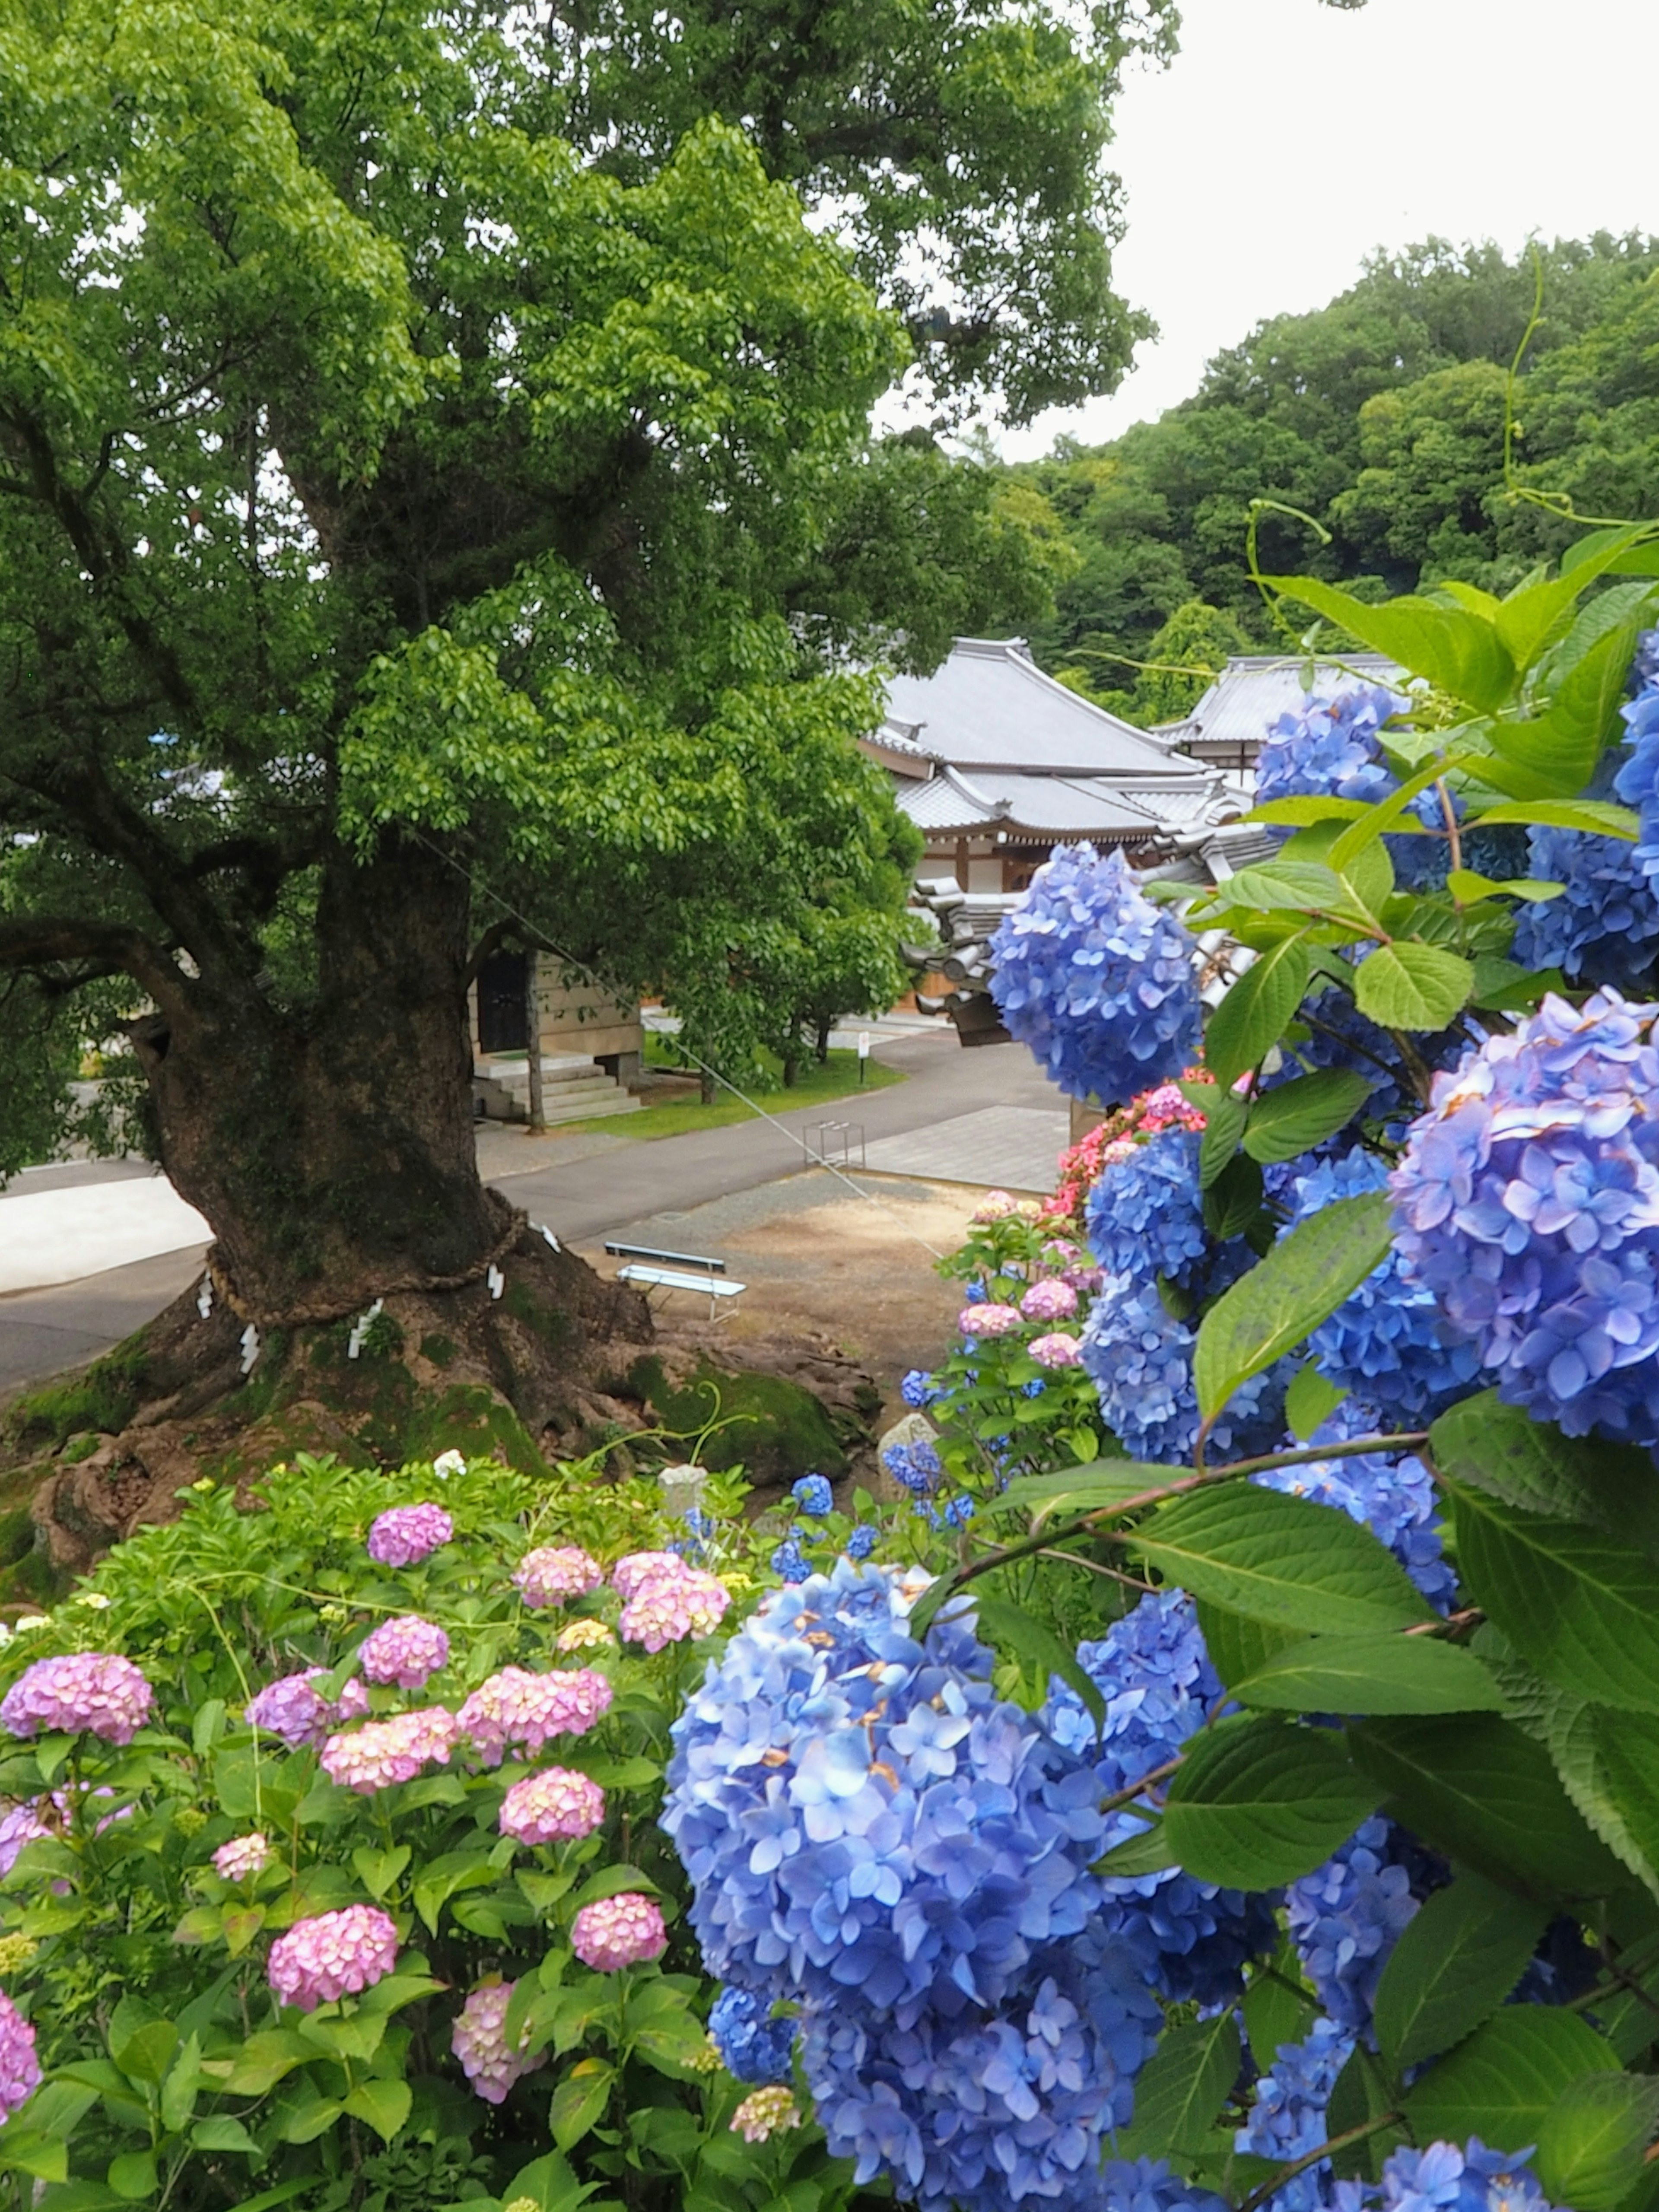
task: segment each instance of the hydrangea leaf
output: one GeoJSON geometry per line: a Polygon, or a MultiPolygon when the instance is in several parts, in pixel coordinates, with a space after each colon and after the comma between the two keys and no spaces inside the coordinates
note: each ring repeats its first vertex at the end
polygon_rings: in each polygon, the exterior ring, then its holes
{"type": "Polygon", "coordinates": [[[590,2057],[580,2060],[554,2091],[550,2116],[550,2130],[558,2149],[565,2152],[588,2133],[603,2113],[611,2095],[615,2070],[610,2063],[590,2057]]]}
{"type": "Polygon", "coordinates": [[[1297,1640],[1297,1632],[1200,1600],[1197,1603],[1198,1620],[1212,1661],[1223,1681],[1230,1687],[1256,1672],[1272,1656],[1297,1640]]]}
{"type": "Polygon", "coordinates": [[[1135,1534],[1135,1547],[1159,1572],[1209,1601],[1255,1619],[1313,1634],[1385,1632],[1435,1619],[1399,1564],[1371,1532],[1333,1507],[1243,1482],[1192,1492],[1160,1509],[1135,1534]]]}
{"type": "MultiPolygon", "coordinates": [[[[1358,2042],[1333,2087],[1325,2122],[1330,2136],[1339,2136],[1397,2110],[1396,2100],[1377,2057],[1358,2042]]],[[[1377,2131],[1352,2142],[1332,2156],[1332,2169],[1337,2179],[1377,2180],[1386,2157],[1409,2140],[1402,2125],[1377,2131]]]]}
{"type": "Polygon", "coordinates": [[[1369,1078],[1352,1070],[1322,1069],[1267,1092],[1253,1106],[1243,1141],[1247,1152],[1260,1164],[1273,1164],[1293,1159],[1343,1127],[1371,1095],[1369,1078]]]}
{"type": "MultiPolygon", "coordinates": [[[[1638,1840],[1602,1750],[1602,1727],[1641,1732],[1650,1725],[1638,1716],[1615,1715],[1540,1683],[1544,1701],[1540,1724],[1544,1740],[1567,1796],[1600,1838],[1656,1895],[1659,1895],[1659,1855],[1650,1856],[1638,1840]]],[[[1659,1845],[1659,1835],[1650,1839],[1659,1845]]]]}
{"type": "Polygon", "coordinates": [[[1075,1652],[1046,1622],[1017,1603],[975,1592],[975,1600],[981,1632],[995,1647],[1021,1661],[1036,1662],[1039,1691],[1037,1704],[1048,1696],[1050,1676],[1057,1675],[1078,1694],[1099,1728],[1104,1724],[1107,1706],[1100,1689],[1079,1663],[1075,1652]]]}
{"type": "Polygon", "coordinates": [[[1226,1085],[1258,1064],[1283,1033],[1306,990],[1310,972],[1310,952],[1301,938],[1289,938],[1262,952],[1231,989],[1209,1020],[1205,1038],[1206,1061],[1218,1083],[1226,1085]]]}
{"type": "Polygon", "coordinates": [[[1589,1740],[1594,1749],[1596,1771],[1604,1783],[1614,1808],[1632,1841],[1650,1867],[1659,1867],[1659,1720],[1644,1714],[1590,1709],[1588,1723],[1589,1740]]]}
{"type": "Polygon", "coordinates": [[[1659,2081],[1651,2077],[1597,2071],[1572,2084],[1557,2100],[1539,2126],[1534,2162],[1546,2191],[1553,2202],[1575,2208],[1575,2212],[1613,2212],[1642,2174],[1644,2154],[1659,2121],[1659,2081]]]}
{"type": "Polygon", "coordinates": [[[1243,1704],[1271,1710],[1369,1715],[1502,1711],[1504,1704],[1498,1686],[1474,1656],[1460,1647],[1430,1637],[1382,1635],[1309,1638],[1279,1650],[1247,1677],[1229,1685],[1243,1704]]]}
{"type": "Polygon", "coordinates": [[[1251,1114],[1247,1101],[1209,1085],[1211,1096],[1203,1107],[1206,1120],[1199,1151],[1200,1189],[1206,1191],[1217,1182],[1231,1163],[1251,1114]]]}
{"type": "Polygon", "coordinates": [[[1329,820],[1349,822],[1362,819],[1370,811],[1370,804],[1364,800],[1315,793],[1303,793],[1266,801],[1241,818],[1245,822],[1303,828],[1329,820]]]}
{"type": "Polygon", "coordinates": [[[1283,1236],[1262,1261],[1226,1291],[1204,1319],[1194,1351],[1194,1377],[1200,1410],[1207,1420],[1218,1413],[1243,1383],[1304,1341],[1388,1256],[1391,1238],[1388,1197],[1381,1191],[1337,1200],[1283,1236]]]}
{"type": "Polygon", "coordinates": [[[1592,1832],[1564,1792],[1546,1749],[1521,1728],[1494,1714],[1377,1717],[1352,1723],[1347,1732],[1355,1761],[1389,1794],[1385,1810],[1425,1841],[1498,1883],[1545,1899],[1605,1895],[1628,1886],[1631,1876],[1592,1832]]]}
{"type": "Polygon", "coordinates": [[[1395,2072],[1449,2049],[1492,2014],[1519,1981],[1549,1920],[1549,1907],[1519,1897],[1474,1875],[1465,1875],[1427,1899],[1401,1935],[1382,1972],[1375,1997],[1375,2030],[1383,2055],[1395,2072]]]}
{"type": "Polygon", "coordinates": [[[1577,1695],[1623,1710],[1659,1713],[1659,1569],[1634,1547],[1577,1522],[1519,1511],[1480,1491],[1453,1486],[1461,1571],[1478,1603],[1545,1679],[1577,1695]]]}
{"type": "Polygon", "coordinates": [[[1119,2155],[1131,2158],[1144,2154],[1160,2157],[1200,2150],[1237,2079],[1242,2057],[1241,2038],[1232,2010],[1224,2008],[1213,2019],[1168,2028],[1136,2081],[1133,2120],[1118,2140],[1119,2155]]]}
{"type": "Polygon", "coordinates": [[[1271,1889],[1313,1870],[1375,1809],[1380,1792],[1352,1766],[1339,1735],[1267,1719],[1239,1717],[1196,1737],[1169,1787],[1164,1832],[1182,1869],[1200,1881],[1251,1890],[1271,1889]]]}
{"type": "MultiPolygon", "coordinates": [[[[1162,1871],[1178,1863],[1175,1851],[1165,1838],[1161,1818],[1103,1855],[1091,1869],[1109,1880],[1135,1879],[1162,1871]]],[[[1142,1808],[1139,1805],[1134,1809],[1138,1818],[1142,1808]]]]}
{"type": "Polygon", "coordinates": [[[1360,1012],[1383,1028],[1433,1031],[1445,1026],[1467,1002],[1474,983],[1474,968],[1468,961],[1440,947],[1411,940],[1378,945],[1356,969],[1353,994],[1360,1012]]]}
{"type": "Polygon", "coordinates": [[[1659,1493],[1650,1455],[1637,1448],[1565,1436],[1554,1424],[1534,1419],[1524,1409],[1504,1402],[1495,1389],[1484,1391],[1450,1407],[1431,1425],[1430,1449],[1436,1465],[1449,1480],[1475,1489],[1523,1512],[1594,1523],[1659,1557],[1659,1493]]]}
{"type": "Polygon", "coordinates": [[[1468,868],[1453,868],[1448,872],[1446,889],[1462,905],[1482,902],[1495,896],[1508,896],[1534,902],[1559,896],[1565,887],[1561,883],[1528,878],[1495,880],[1468,868]]]}
{"type": "Polygon", "coordinates": [[[386,2142],[395,2136],[407,2121],[412,2103],[412,2091],[408,2081],[398,2079],[374,2078],[360,2082],[344,2100],[344,2111],[367,2122],[386,2142]]]}
{"type": "Polygon", "coordinates": [[[1443,2059],[1413,2087],[1404,2106],[1419,2143],[1440,2139],[1460,2142],[1474,2134],[1491,2148],[1516,2153],[1536,2142],[1547,2115],[1564,2092],[1591,2073],[1617,2071],[1617,2060],[1607,2044],[1577,2015],[1556,2008],[1516,2006],[1499,2012],[1455,2051],[1443,2059]]]}
{"type": "Polygon", "coordinates": [[[1414,595],[1399,597],[1382,605],[1371,605],[1334,586],[1305,576],[1268,576],[1262,580],[1278,592],[1308,606],[1377,650],[1482,714],[1493,714],[1507,702],[1515,685],[1516,669],[1492,620],[1464,609],[1449,608],[1414,595]]]}
{"type": "Polygon", "coordinates": [[[1639,819],[1635,811],[1606,800],[1577,799],[1540,799],[1516,804],[1501,804],[1482,811],[1478,819],[1481,827],[1513,823],[1569,830],[1634,841],[1639,834],[1639,819]]]}
{"type": "Polygon", "coordinates": [[[1306,1443],[1350,1394],[1347,1389],[1334,1382],[1323,1371],[1316,1359],[1310,1359],[1298,1370],[1287,1389],[1285,1398],[1285,1420],[1291,1433],[1298,1443],[1306,1443]]]}
{"type": "Polygon", "coordinates": [[[1535,796],[1572,798],[1590,781],[1603,747],[1616,727],[1638,623],[1630,620],[1606,631],[1578,659],[1562,680],[1545,714],[1534,720],[1516,723],[1495,722],[1489,728],[1490,743],[1507,767],[1522,769],[1536,786],[1535,796]]]}
{"type": "Polygon", "coordinates": [[[1095,1511],[1107,1511],[1170,1483],[1175,1471],[1167,1466],[1111,1459],[1079,1465],[1059,1474],[1019,1479],[980,1509],[988,1516],[1010,1513],[1031,1516],[1034,1527],[1054,1516],[1095,1511]]]}

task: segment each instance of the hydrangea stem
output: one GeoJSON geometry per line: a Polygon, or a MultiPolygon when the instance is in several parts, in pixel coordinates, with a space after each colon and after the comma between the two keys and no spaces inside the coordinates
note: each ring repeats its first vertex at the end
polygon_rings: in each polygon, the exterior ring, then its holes
{"type": "Polygon", "coordinates": [[[1342,2132],[1282,2166],[1244,2199],[1237,2212],[1255,2212],[1297,2175],[1328,2158],[1333,2152],[1364,2140],[1374,2135],[1404,2124],[1404,2114],[1398,2111],[1391,2111],[1342,2132]]]}

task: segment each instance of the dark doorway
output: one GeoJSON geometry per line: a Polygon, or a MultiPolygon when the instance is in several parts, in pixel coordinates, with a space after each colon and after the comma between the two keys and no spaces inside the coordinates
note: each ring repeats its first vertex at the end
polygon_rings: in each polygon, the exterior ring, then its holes
{"type": "Polygon", "coordinates": [[[478,1043],[484,1053],[527,1052],[528,1038],[526,1004],[526,956],[520,952],[496,951],[483,962],[477,980],[478,1043]]]}

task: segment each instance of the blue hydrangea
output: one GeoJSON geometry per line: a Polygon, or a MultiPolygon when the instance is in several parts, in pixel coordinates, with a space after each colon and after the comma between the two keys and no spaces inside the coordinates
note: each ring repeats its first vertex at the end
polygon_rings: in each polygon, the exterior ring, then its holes
{"type": "MultiPolygon", "coordinates": [[[[1395,1250],[1310,1335],[1309,1346],[1321,1370],[1333,1382],[1376,1406],[1386,1417],[1383,1425],[1421,1426],[1470,1391],[1479,1372],[1479,1358],[1466,1337],[1446,1324],[1431,1291],[1414,1277],[1401,1255],[1395,1250]]],[[[1386,1189],[1390,1170],[1379,1156],[1356,1146],[1341,1157],[1321,1160],[1291,1178],[1287,1194],[1292,1224],[1309,1218],[1338,1200],[1386,1189]]]]}
{"type": "MultiPolygon", "coordinates": [[[[1534,827],[1528,833],[1528,873],[1535,879],[1560,882],[1564,890],[1548,900],[1523,903],[1517,910],[1513,958],[1534,972],[1557,966],[1572,981],[1632,988],[1644,978],[1659,953],[1659,905],[1639,848],[1625,840],[1555,828],[1534,827]]],[[[1648,772],[1639,756],[1629,767],[1642,774],[1648,772]]]]}
{"type": "MultiPolygon", "coordinates": [[[[902,1378],[900,1390],[903,1403],[920,1410],[938,1401],[945,1393],[935,1385],[933,1375],[924,1370],[911,1370],[902,1378]]],[[[971,1302],[982,1302],[984,1295],[982,1285],[969,1285],[969,1296],[971,1302]],[[976,1286],[980,1291],[980,1300],[972,1300],[972,1291],[976,1286]]]]}
{"type": "Polygon", "coordinates": [[[975,1500],[964,1492],[946,1502],[943,1507],[917,1500],[913,1506],[912,1511],[923,1516],[936,1533],[946,1533],[957,1530],[966,1526],[975,1513],[975,1500]]]}
{"type": "Polygon", "coordinates": [[[1152,1085],[1176,1075],[1197,1055],[1201,1035],[1201,1006],[1194,975],[1194,943],[1176,917],[1146,899],[1118,851],[1100,854],[1086,844],[1060,848],[1036,874],[1029,896],[1001,924],[992,942],[992,993],[1011,1035],[1028,1047],[1052,1081],[1070,1096],[1121,1104],[1152,1085]]]}
{"type": "Polygon", "coordinates": [[[943,1466],[934,1445],[926,1438],[918,1438],[907,1444],[891,1444],[881,1455],[884,1467],[901,1485],[919,1498],[931,1497],[943,1476],[943,1466]]]}
{"type": "Polygon", "coordinates": [[[739,2081],[757,2085],[778,2085],[791,2080],[791,2056],[799,2023],[794,2018],[773,2019],[769,2004],[748,1990],[730,1987],[720,1990],[708,2015],[708,2029],[727,2071],[739,2081]]]}
{"type": "Polygon", "coordinates": [[[847,1556],[856,1561],[866,1559],[875,1548],[879,1538],[879,1532],[875,1526],[866,1523],[856,1527],[848,1534],[844,1548],[847,1556]]]}
{"type": "Polygon", "coordinates": [[[1184,1288],[1192,1285],[1203,1270],[1208,1250],[1197,1169],[1201,1138],[1194,1132],[1171,1127],[1136,1146],[1133,1157],[1109,1165],[1091,1190],[1086,1203],[1086,1225],[1091,1248],[1104,1273],[1144,1285],[1160,1274],[1184,1288]]]}
{"type": "MultiPolygon", "coordinates": [[[[1316,2019],[1307,2039],[1299,2045],[1279,2046],[1273,2067],[1258,2080],[1247,2124],[1235,2134],[1235,2149],[1283,2164],[1300,2157],[1328,2140],[1326,2113],[1333,2087],[1355,2044],[1352,2033],[1328,2018],[1316,2019]]],[[[1329,2160],[1321,2160],[1284,2185],[1269,2201],[1273,2212],[1321,2212],[1330,2173],[1329,2160]]]]}
{"type": "Polygon", "coordinates": [[[714,1518],[697,1506],[687,1508],[682,1517],[687,1532],[685,1535],[670,1538],[666,1548],[686,1559],[693,1565],[702,1565],[708,1559],[717,1532],[717,1524],[714,1518]]]}
{"type": "MultiPolygon", "coordinates": [[[[1103,1796],[1115,1794],[1169,1761],[1224,1701],[1225,1692],[1207,1654],[1192,1599],[1182,1591],[1146,1596],[1100,1640],[1079,1646],[1078,1661],[1106,1699],[1106,1720],[1101,1732],[1073,1689],[1055,1678],[1043,1713],[1048,1731],[1079,1757],[1091,1758],[1103,1796]]],[[[1237,1996],[1246,1961],[1273,1949],[1277,1939],[1270,1898],[1202,1882],[1176,1868],[1147,1876],[1104,1881],[1106,1920],[1145,1960],[1149,1978],[1166,1997],[1212,2005],[1237,1996]]],[[[1110,1842],[1116,1844],[1142,1832],[1144,1823],[1126,1808],[1111,1815],[1110,1842]]]]}
{"type": "Polygon", "coordinates": [[[1285,1893],[1285,1923],[1324,2014],[1376,2049],[1372,2024],[1376,1985],[1395,1946],[1429,1890],[1447,1878],[1444,1869],[1424,1881],[1429,1856],[1396,1825],[1380,1815],[1370,1818],[1320,1869],[1289,1885],[1285,1893]]]}
{"type": "MultiPolygon", "coordinates": [[[[1394,1553],[1425,1599],[1442,1613],[1449,1611],[1456,1590],[1456,1574],[1445,1559],[1438,1494],[1428,1469],[1416,1455],[1392,1456],[1377,1452],[1260,1471],[1250,1479],[1259,1485],[1334,1507],[1368,1528],[1394,1553]]],[[[1310,1439],[1312,1443],[1331,1443],[1370,1435],[1386,1426],[1373,1407],[1349,1398],[1336,1407],[1310,1439]]]]}
{"type": "Polygon", "coordinates": [[[855,1999],[909,2026],[935,2004],[949,2017],[967,2002],[994,2008],[1021,1980],[1038,1949],[1078,1936],[1100,1905],[1100,1884],[1089,1869],[1107,1832],[1089,1766],[1048,1736],[1035,1717],[996,1698],[988,1680],[992,1656],[960,1613],[933,1624],[924,1651],[907,1633],[909,1608],[928,1577],[841,1559],[832,1571],[769,1594],[728,1644],[675,1722],[663,1827],[673,1838],[694,1889],[690,1917],[711,1972],[761,1995],[840,2006],[855,1999]]]}
{"type": "Polygon", "coordinates": [[[1553,2212],[1525,2154],[1488,2150],[1479,2137],[1472,2137],[1462,2147],[1439,2141],[1422,2149],[1403,2147],[1393,2152],[1382,2165],[1380,2185],[1339,2185],[1339,2212],[1363,2204],[1382,2208],[1382,2212],[1553,2212]]]}
{"type": "Polygon", "coordinates": [[[989,1295],[988,1288],[981,1278],[973,1278],[966,1284],[964,1294],[966,1303],[971,1304],[988,1302],[989,1295]]]}
{"type": "Polygon", "coordinates": [[[1300,712],[1287,712],[1273,726],[1260,750],[1256,764],[1256,799],[1258,805],[1296,795],[1333,796],[1373,805],[1398,789],[1398,781],[1382,755],[1378,733],[1406,702],[1381,686],[1358,686],[1331,699],[1309,697],[1300,712]]]}
{"type": "MultiPolygon", "coordinates": [[[[1135,1285],[1129,1278],[1109,1279],[1090,1311],[1080,1338],[1081,1364],[1095,1383],[1103,1420],[1130,1456],[1161,1465],[1180,1462],[1191,1454],[1200,1422],[1192,1365],[1197,1331],[1169,1313],[1155,1282],[1135,1285]]],[[[1241,1387],[1212,1433],[1212,1457],[1274,1450],[1282,1433],[1284,1395],[1293,1367],[1284,1361],[1241,1387]]]]}
{"type": "Polygon", "coordinates": [[[1067,2212],[1228,2212],[1224,2200],[1198,2185],[1171,2174],[1167,2161],[1142,2158],[1137,2160],[1109,2160],[1085,2192],[1068,2200],[1067,2212]]]}
{"type": "Polygon", "coordinates": [[[803,1476],[793,1485],[791,1494],[802,1514],[809,1517],[822,1518],[832,1511],[834,1503],[832,1488],[829,1480],[819,1474],[803,1476]]]}
{"type": "Polygon", "coordinates": [[[1431,1288],[1448,1321],[1473,1343],[1505,1399],[1577,1436],[1589,1432],[1650,1445],[1659,1440],[1659,1129],[1650,1107],[1659,1084],[1659,1052],[1651,1037],[1659,1007],[1629,1004],[1609,990],[1577,1008],[1552,994],[1510,1034],[1489,1038],[1454,1077],[1437,1078],[1431,1109],[1417,1121],[1392,1184],[1399,1243],[1418,1278],[1431,1288]]]}
{"type": "Polygon", "coordinates": [[[798,1585],[805,1583],[811,1572],[811,1567],[798,1540],[792,1535],[773,1550],[770,1561],[772,1571],[781,1576],[786,1583],[798,1585]]]}
{"type": "Polygon", "coordinates": [[[1613,778],[1615,796],[1638,811],[1638,836],[1632,858],[1650,886],[1659,873],[1659,629],[1643,635],[1632,672],[1637,687],[1635,698],[1622,710],[1626,724],[1625,742],[1627,756],[1613,778]]]}

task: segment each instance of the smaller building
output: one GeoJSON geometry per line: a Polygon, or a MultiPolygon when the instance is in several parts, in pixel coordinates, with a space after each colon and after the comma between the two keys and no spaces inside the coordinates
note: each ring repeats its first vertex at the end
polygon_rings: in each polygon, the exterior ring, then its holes
{"type": "MultiPolygon", "coordinates": [[[[1297,711],[1310,694],[1305,684],[1308,665],[1304,658],[1267,655],[1230,656],[1221,673],[1182,720],[1160,726],[1152,735],[1191,758],[1242,778],[1252,771],[1264,738],[1283,714],[1297,711]]],[[[1316,662],[1310,693],[1331,698],[1364,684],[1394,684],[1404,672],[1385,655],[1362,651],[1345,657],[1340,663],[1316,662]]]]}
{"type": "MultiPolygon", "coordinates": [[[[642,1068],[643,1030],[640,1006],[623,1004],[591,982],[566,982],[558,959],[548,957],[538,962],[535,993],[544,1085],[544,1120],[552,1121],[632,1110],[638,1105],[627,1086],[638,1084],[642,1068]]],[[[527,955],[520,951],[498,951],[486,957],[468,996],[468,1028],[473,1052],[475,1100],[480,1112],[493,1118],[522,1120],[528,1108],[527,955]]]]}

